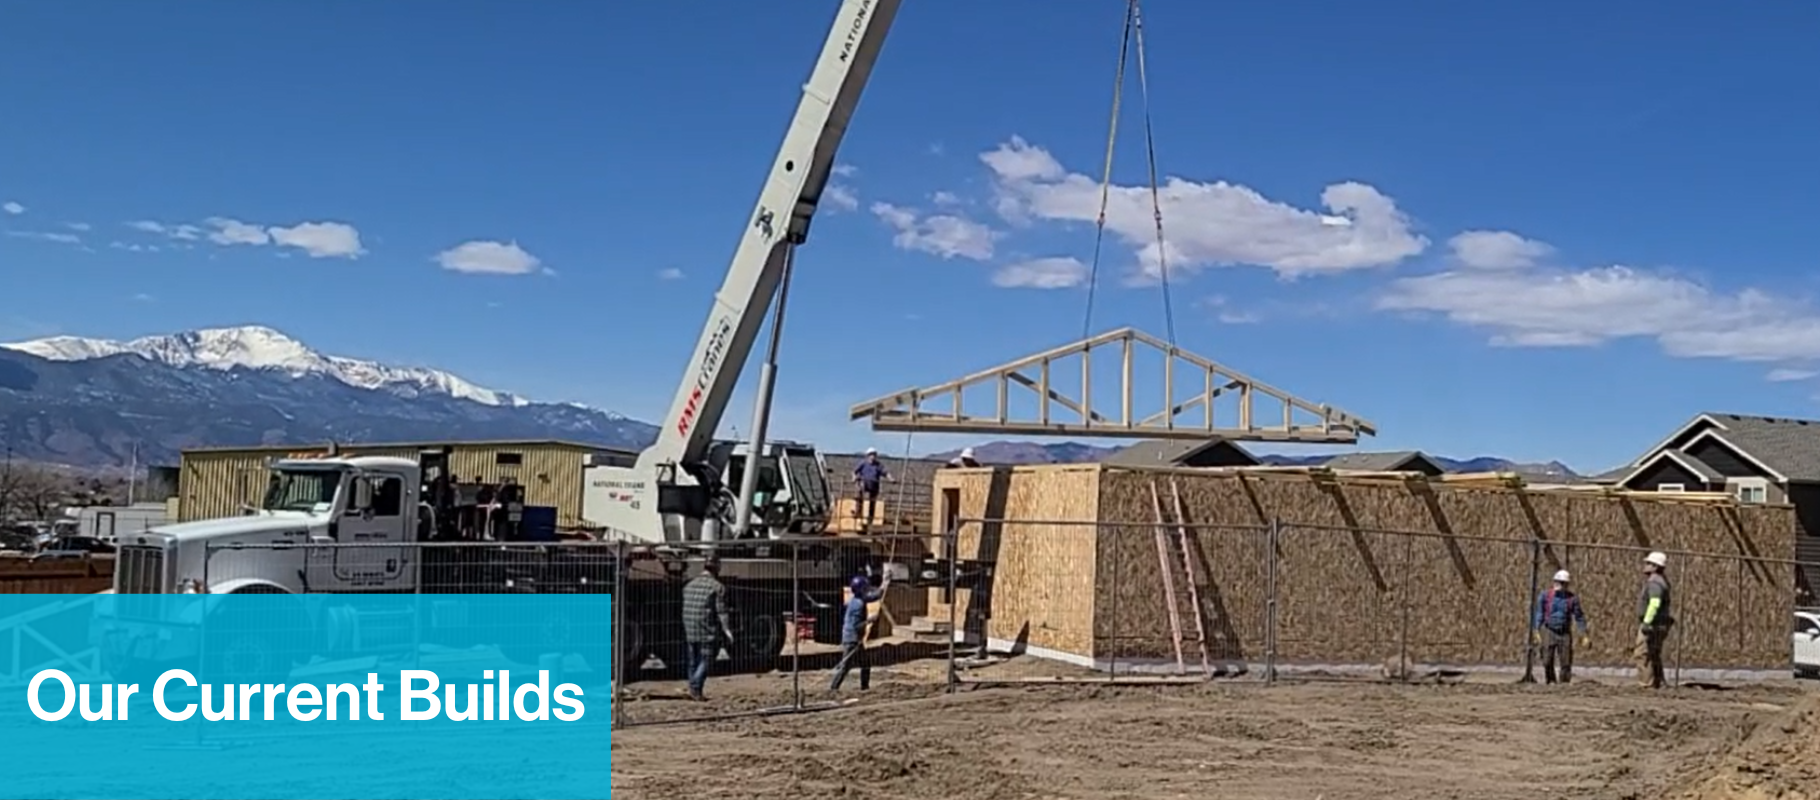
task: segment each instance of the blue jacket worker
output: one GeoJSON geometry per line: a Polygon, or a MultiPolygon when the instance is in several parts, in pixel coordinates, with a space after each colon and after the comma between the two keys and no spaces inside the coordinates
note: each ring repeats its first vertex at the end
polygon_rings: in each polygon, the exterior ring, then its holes
{"type": "Polygon", "coordinates": [[[1545,681],[1549,684],[1557,683],[1557,662],[1559,666],[1559,682],[1565,684],[1571,681],[1574,645],[1573,628],[1577,626],[1582,646],[1587,642],[1588,627],[1579,598],[1570,587],[1571,577],[1568,571],[1562,570],[1554,573],[1552,586],[1541,594],[1535,605],[1532,621],[1533,638],[1536,644],[1542,646],[1545,681]]]}
{"type": "Polygon", "coordinates": [[[856,466],[853,476],[858,492],[855,499],[854,516],[867,526],[873,521],[882,482],[895,480],[881,461],[875,448],[868,448],[862,461],[856,466]]]}
{"type": "Polygon", "coordinates": [[[851,595],[842,608],[842,654],[829,685],[829,692],[838,692],[848,672],[857,666],[861,691],[870,689],[870,663],[865,641],[867,626],[876,621],[876,616],[868,616],[866,606],[883,598],[890,585],[890,579],[887,575],[879,587],[873,589],[865,576],[855,576],[850,583],[851,595]]]}

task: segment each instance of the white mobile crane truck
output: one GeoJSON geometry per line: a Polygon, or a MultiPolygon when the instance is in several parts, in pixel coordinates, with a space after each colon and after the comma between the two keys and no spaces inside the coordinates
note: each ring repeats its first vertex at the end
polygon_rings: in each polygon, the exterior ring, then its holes
{"type": "MultiPolygon", "coordinates": [[[[266,501],[246,516],[161,526],[122,539],[111,597],[96,605],[97,644],[110,671],[131,673],[198,656],[193,620],[157,619],[171,604],[134,602],[133,594],[277,592],[304,596],[287,631],[314,630],[314,637],[278,636],[270,623],[221,626],[241,641],[212,641],[209,648],[249,659],[247,673],[268,669],[270,658],[297,660],[347,637],[354,625],[366,642],[409,621],[352,618],[332,601],[335,593],[505,591],[610,591],[622,572],[626,588],[613,641],[628,666],[654,654],[668,665],[680,665],[680,587],[712,544],[733,597],[736,665],[771,665],[783,647],[787,612],[805,602],[832,611],[847,577],[872,567],[872,551],[821,537],[832,503],[823,462],[812,446],[765,440],[781,323],[794,249],[805,241],[841,141],[902,0],[843,0],[727,273],[657,440],[630,465],[599,464],[586,469],[582,516],[633,547],[622,559],[599,547],[500,548],[478,565],[471,548],[401,547],[432,536],[445,509],[422,494],[425,462],[380,456],[276,460],[266,501]],[[751,444],[713,440],[770,306],[777,307],[767,359],[762,363],[751,444]]],[[[839,621],[833,613],[816,614],[815,640],[838,642],[839,621]]],[[[210,668],[224,680],[241,671],[225,661],[210,668]]],[[[940,575],[925,564],[916,577],[931,581],[940,575]]]]}

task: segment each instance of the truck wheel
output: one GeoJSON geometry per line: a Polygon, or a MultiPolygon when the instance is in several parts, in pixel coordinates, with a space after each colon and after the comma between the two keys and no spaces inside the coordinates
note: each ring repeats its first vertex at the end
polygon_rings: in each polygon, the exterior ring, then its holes
{"type": "Polygon", "coordinates": [[[149,689],[161,674],[168,669],[185,668],[192,666],[179,661],[157,662],[115,654],[105,650],[101,654],[101,668],[115,683],[138,684],[149,689]]]}
{"type": "Polygon", "coordinates": [[[735,645],[732,649],[732,668],[735,673],[768,672],[776,668],[778,659],[784,649],[786,628],[781,611],[764,605],[756,598],[748,598],[737,607],[744,607],[752,610],[739,613],[735,645]]]}
{"type": "Polygon", "coordinates": [[[235,683],[285,679],[302,655],[293,637],[252,624],[235,624],[231,621],[226,624],[213,625],[207,633],[204,654],[206,678],[212,682],[235,683]]]}

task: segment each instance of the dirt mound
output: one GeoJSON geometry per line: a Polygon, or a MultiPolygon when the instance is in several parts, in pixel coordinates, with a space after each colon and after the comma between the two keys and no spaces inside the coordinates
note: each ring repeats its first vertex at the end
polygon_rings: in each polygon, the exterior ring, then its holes
{"type": "Polygon", "coordinates": [[[1786,711],[1759,724],[1735,745],[1692,772],[1682,791],[1674,796],[1684,800],[1820,800],[1820,698],[1808,698],[1786,711]]]}

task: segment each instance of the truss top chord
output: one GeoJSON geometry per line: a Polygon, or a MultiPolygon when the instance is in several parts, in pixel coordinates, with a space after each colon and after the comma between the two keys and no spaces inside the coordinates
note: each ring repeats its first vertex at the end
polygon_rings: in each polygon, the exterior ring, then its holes
{"type": "Polygon", "coordinates": [[[1130,327],[1113,330],[936,385],[904,390],[851,407],[850,419],[871,419],[875,431],[968,433],[1182,439],[1350,444],[1377,432],[1373,423],[1331,406],[1308,401],[1130,327]],[[1132,355],[1141,348],[1163,354],[1169,366],[1148,387],[1167,397],[1139,414],[1133,397],[1140,380],[1133,375],[1132,355]],[[1094,376],[1109,369],[1120,372],[1116,410],[1090,396],[1094,376]],[[996,396],[993,414],[966,414],[960,397],[967,389],[986,389],[996,396]],[[1034,392],[1036,413],[1014,415],[1009,407],[1012,392],[1034,392]],[[1236,396],[1236,420],[1216,419],[1215,400],[1236,396]],[[1277,407],[1265,418],[1257,406],[1260,399],[1277,407]],[[1111,368],[1099,351],[1118,349],[1111,368]],[[1077,359],[1080,365],[1058,370],[1058,361],[1077,359]],[[1179,388],[1193,387],[1193,396],[1183,401],[1179,388]]]}

